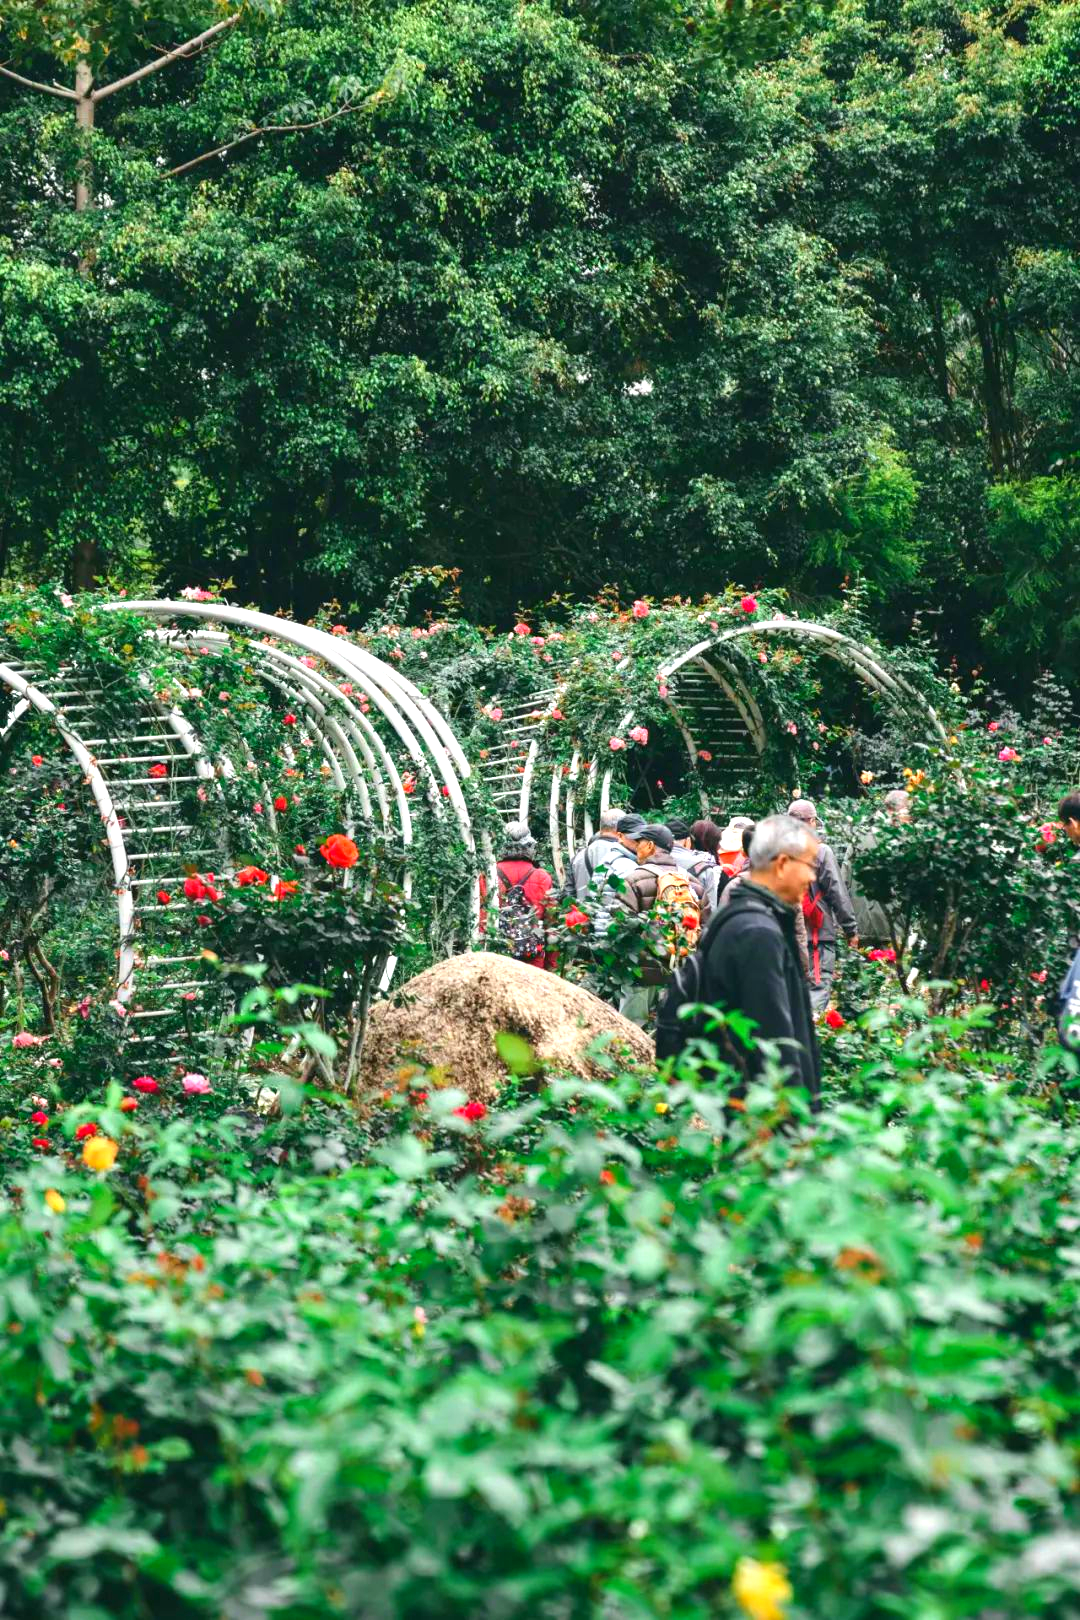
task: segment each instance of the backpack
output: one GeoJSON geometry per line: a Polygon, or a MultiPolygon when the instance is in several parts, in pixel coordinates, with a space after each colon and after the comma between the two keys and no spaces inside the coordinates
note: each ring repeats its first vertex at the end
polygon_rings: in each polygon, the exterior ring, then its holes
{"type": "Polygon", "coordinates": [[[819,935],[825,919],[820,887],[816,881],[809,886],[802,899],[802,909],[808,933],[812,939],[819,935]]]}
{"type": "Polygon", "coordinates": [[[534,864],[524,878],[511,885],[498,868],[500,902],[497,917],[497,930],[511,957],[517,960],[530,962],[543,953],[545,938],[543,919],[524,893],[526,883],[538,868],[534,864]]]}
{"type": "Polygon", "coordinates": [[[688,874],[679,868],[649,866],[646,862],[646,869],[654,873],[657,879],[657,890],[652,915],[660,921],[660,937],[657,947],[657,954],[666,955],[669,967],[673,967],[692,952],[697,946],[701,930],[700,901],[691,886],[688,874]]]}
{"type": "Polygon", "coordinates": [[[706,955],[725,920],[738,913],[724,907],[716,913],[692,953],[680,963],[670,981],[658,1009],[655,1036],[655,1048],[658,1061],[675,1056],[693,1039],[705,1035],[705,1018],[701,1013],[690,1019],[680,1019],[678,1015],[682,1007],[702,1003],[704,964],[706,955]]]}

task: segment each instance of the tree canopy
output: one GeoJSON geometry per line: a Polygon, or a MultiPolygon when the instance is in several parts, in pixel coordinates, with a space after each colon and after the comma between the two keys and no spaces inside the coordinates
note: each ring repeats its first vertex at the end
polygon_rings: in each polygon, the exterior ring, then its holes
{"type": "MultiPolygon", "coordinates": [[[[814,14],[747,64],[714,47],[707,13],[497,0],[300,3],[217,15],[216,36],[98,102],[88,131],[62,98],[0,80],[0,557],[9,576],[106,573],[170,587],[231,576],[245,595],[305,613],[330,595],[366,611],[408,565],[459,566],[466,610],[501,623],[521,602],[619,584],[629,593],[705,592],[727,576],[813,593],[862,576],[887,633],[929,608],[955,648],[983,660],[1004,644],[1011,675],[1050,659],[1075,672],[1080,638],[1058,582],[1068,551],[1078,396],[1075,81],[1080,28],[1074,6],[967,11],[948,0],[860,0],[814,14]],[[70,204],[93,167],[88,207],[70,204]]],[[[77,5],[53,27],[5,21],[2,50],[23,77],[47,87],[88,44],[99,86],[213,27],[215,17],[190,7],[125,24],[121,8],[77,5]]]]}

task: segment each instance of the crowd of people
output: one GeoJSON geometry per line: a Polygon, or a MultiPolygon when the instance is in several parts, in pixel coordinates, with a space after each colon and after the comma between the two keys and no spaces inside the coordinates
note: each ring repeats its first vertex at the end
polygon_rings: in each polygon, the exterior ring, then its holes
{"type": "MultiPolygon", "coordinates": [[[[820,1070],[815,1023],[828,1015],[837,972],[838,943],[888,945],[893,933],[884,908],[853,895],[812,801],[799,797],[784,812],[758,820],[734,814],[723,827],[713,819],[653,821],[616,807],[603,811],[598,831],[575,855],[562,890],[537,860],[537,844],[525,822],[510,824],[497,870],[500,904],[498,928],[511,954],[542,969],[558,966],[557,924],[573,936],[573,956],[588,983],[591,964],[608,963],[615,942],[629,942],[617,997],[620,1012],[644,1028],[655,1027],[658,1058],[672,1057],[704,1030],[698,1017],[681,1010],[703,1005],[741,1016],[708,1033],[747,1078],[761,1065],[760,1049],[735,1033],[752,1026],[758,1038],[778,1043],[784,1062],[817,1102],[820,1070]]],[[[881,814],[896,823],[910,818],[908,793],[896,789],[884,797],[881,814]]],[[[602,994],[612,975],[594,972],[592,985],[602,994]]]]}

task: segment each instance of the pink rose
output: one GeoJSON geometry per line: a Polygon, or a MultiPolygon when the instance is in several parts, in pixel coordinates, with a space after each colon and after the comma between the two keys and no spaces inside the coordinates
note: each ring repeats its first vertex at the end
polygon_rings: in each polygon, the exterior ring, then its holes
{"type": "Polygon", "coordinates": [[[789,734],[793,735],[797,735],[798,729],[796,723],[792,721],[788,721],[786,724],[786,729],[789,734]]]}
{"type": "Polygon", "coordinates": [[[713,757],[712,753],[708,750],[699,748],[697,757],[704,762],[708,763],[712,761],[713,757]]]}
{"type": "Polygon", "coordinates": [[[609,740],[609,746],[612,751],[620,751],[624,749],[626,745],[623,738],[616,736],[612,736],[609,740]]]}
{"type": "Polygon", "coordinates": [[[997,721],[993,721],[988,724],[988,732],[992,734],[996,733],[1001,727],[1001,723],[997,721]]]}
{"type": "Polygon", "coordinates": [[[185,1075],[182,1080],[182,1086],[185,1093],[189,1095],[210,1093],[211,1087],[208,1078],[202,1074],[193,1072],[185,1075]]]}
{"type": "Polygon", "coordinates": [[[640,599],[636,599],[633,604],[631,610],[633,618],[641,620],[645,618],[649,615],[650,609],[648,603],[640,599]]]}
{"type": "Polygon", "coordinates": [[[631,729],[628,733],[630,740],[640,745],[647,745],[649,733],[647,728],[643,726],[638,726],[631,729]]]}
{"type": "Polygon", "coordinates": [[[1018,760],[1020,756],[1016,750],[1010,746],[1006,746],[999,751],[997,757],[1000,762],[1007,763],[1018,760]]]}
{"type": "Polygon", "coordinates": [[[12,1046],[17,1049],[31,1048],[40,1045],[46,1037],[36,1035],[24,1031],[14,1036],[12,1040],[12,1046]]]}
{"type": "Polygon", "coordinates": [[[523,622],[519,621],[513,628],[513,634],[520,636],[527,636],[531,635],[531,630],[529,626],[523,622]]]}

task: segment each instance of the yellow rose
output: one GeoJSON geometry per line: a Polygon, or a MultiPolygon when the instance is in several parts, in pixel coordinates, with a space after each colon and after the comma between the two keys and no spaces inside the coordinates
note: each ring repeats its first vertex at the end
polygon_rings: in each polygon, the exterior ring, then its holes
{"type": "Polygon", "coordinates": [[[117,1143],[104,1136],[88,1137],[83,1146],[83,1160],[87,1167],[98,1172],[107,1172],[113,1167],[118,1151],[117,1143]]]}
{"type": "Polygon", "coordinates": [[[66,1202],[62,1195],[55,1189],[49,1187],[44,1194],[46,1205],[54,1212],[59,1214],[64,1212],[66,1208],[66,1202]]]}
{"type": "Polygon", "coordinates": [[[783,1605],[790,1601],[793,1594],[784,1566],[777,1563],[764,1563],[744,1556],[738,1560],[732,1583],[732,1592],[738,1604],[752,1620],[784,1620],[783,1605]]]}
{"type": "Polygon", "coordinates": [[[669,1105],[665,1102],[658,1102],[655,1106],[655,1114],[662,1115],[669,1111],[669,1105]]]}

